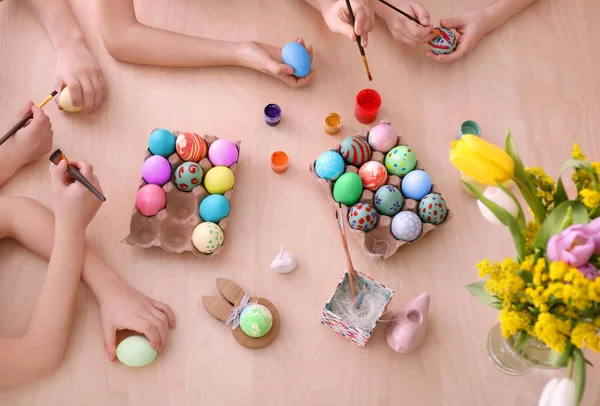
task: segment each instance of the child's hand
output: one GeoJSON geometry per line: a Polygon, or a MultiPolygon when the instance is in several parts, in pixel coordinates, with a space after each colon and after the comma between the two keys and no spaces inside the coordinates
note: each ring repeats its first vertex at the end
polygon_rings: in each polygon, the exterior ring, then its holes
{"type": "Polygon", "coordinates": [[[459,34],[457,40],[457,46],[453,53],[437,55],[430,50],[427,55],[440,62],[448,63],[457,60],[470,52],[476,45],[490,30],[489,17],[484,9],[478,9],[455,18],[441,20],[440,25],[445,28],[456,30],[459,34]]]}
{"type": "MultiPolygon", "coordinates": [[[[96,111],[100,105],[105,93],[105,87],[103,74],[97,62],[85,44],[77,44],[57,50],[57,60],[55,89],[61,91],[66,85],[70,89],[74,107],[82,106],[82,111],[90,113],[96,111]]],[[[57,96],[55,99],[57,103],[59,99],[57,96]]]]}
{"type": "Polygon", "coordinates": [[[160,352],[165,348],[169,329],[175,327],[175,317],[170,307],[163,303],[151,299],[129,285],[121,279],[115,279],[98,291],[97,295],[101,316],[101,320],[104,337],[104,347],[111,361],[116,360],[116,330],[133,330],[145,335],[150,342],[152,347],[160,352]]]}
{"type": "MultiPolygon", "coordinates": [[[[101,205],[101,201],[79,182],[74,181],[67,172],[67,164],[64,159],[57,166],[52,164],[50,167],[54,208],[57,223],[65,224],[77,231],[84,232],[91,221],[97,212],[101,205]]],[[[82,175],[101,192],[102,190],[91,165],[82,161],[70,163],[78,169],[82,175]]]]}
{"type": "Polygon", "coordinates": [[[388,26],[390,32],[395,40],[400,41],[408,45],[413,46],[421,45],[434,38],[436,34],[432,32],[433,27],[430,26],[430,16],[428,12],[421,3],[413,0],[390,0],[389,2],[408,14],[418,19],[424,27],[419,26],[416,22],[410,20],[404,16],[388,7],[384,14],[384,18],[388,26]]]}
{"type": "MultiPolygon", "coordinates": [[[[249,43],[244,44],[240,54],[240,65],[260,71],[271,75],[283,81],[293,87],[301,87],[307,84],[312,78],[314,74],[314,69],[312,69],[308,76],[301,78],[292,75],[294,71],[292,67],[283,63],[281,59],[281,54],[282,48],[269,45],[254,41],[249,43]]],[[[303,39],[298,38],[296,41],[306,47],[312,62],[313,56],[312,46],[306,46],[303,39]]]]}
{"type": "Polygon", "coordinates": [[[10,142],[17,150],[15,154],[21,165],[25,165],[36,160],[50,151],[52,145],[53,135],[52,126],[49,117],[30,100],[20,111],[17,118],[15,116],[15,121],[20,120],[30,112],[33,112],[33,119],[16,133],[7,143],[6,146],[10,142]]]}
{"type": "Polygon", "coordinates": [[[366,48],[368,44],[368,34],[374,27],[374,13],[370,5],[368,0],[350,0],[351,7],[355,18],[355,24],[352,26],[350,17],[345,0],[338,0],[334,1],[330,1],[321,7],[321,11],[323,15],[324,20],[329,28],[332,32],[342,34],[356,42],[356,35],[361,36],[361,45],[366,48]]]}

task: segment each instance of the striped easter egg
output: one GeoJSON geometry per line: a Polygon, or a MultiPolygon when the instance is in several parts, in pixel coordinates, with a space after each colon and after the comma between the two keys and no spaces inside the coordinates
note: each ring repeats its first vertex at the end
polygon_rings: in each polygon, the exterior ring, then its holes
{"type": "Polygon", "coordinates": [[[366,141],[359,137],[346,137],[342,142],[340,148],[340,153],[346,162],[351,165],[360,166],[369,160],[371,156],[371,149],[369,145],[366,141]]]}
{"type": "Polygon", "coordinates": [[[208,147],[205,140],[197,134],[188,132],[179,134],[176,140],[176,150],[178,155],[185,161],[199,162],[201,160],[207,155],[208,147]]]}
{"type": "Polygon", "coordinates": [[[448,54],[454,51],[457,45],[456,37],[453,31],[449,29],[441,27],[437,27],[437,30],[442,34],[437,36],[428,42],[429,48],[436,54],[448,54]]]}

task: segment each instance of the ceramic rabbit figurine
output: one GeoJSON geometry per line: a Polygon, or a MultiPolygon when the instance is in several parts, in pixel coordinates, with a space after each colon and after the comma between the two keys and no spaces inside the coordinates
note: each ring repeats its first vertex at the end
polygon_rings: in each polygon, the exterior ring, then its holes
{"type": "Polygon", "coordinates": [[[297,263],[295,258],[291,252],[285,251],[284,247],[285,246],[281,245],[280,251],[275,259],[271,262],[271,269],[279,273],[288,273],[292,271],[296,268],[297,263]]]}
{"type": "Polygon", "coordinates": [[[430,305],[430,295],[427,293],[423,293],[404,305],[398,312],[394,313],[393,317],[386,330],[386,339],[389,346],[395,351],[401,353],[408,353],[413,351],[420,347],[424,340],[427,327],[428,317],[428,313],[430,305]]]}

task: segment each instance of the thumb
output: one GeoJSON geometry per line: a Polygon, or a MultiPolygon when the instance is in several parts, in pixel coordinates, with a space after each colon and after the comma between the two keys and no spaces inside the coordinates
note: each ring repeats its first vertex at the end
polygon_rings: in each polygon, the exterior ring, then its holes
{"type": "Polygon", "coordinates": [[[294,73],[294,69],[290,66],[286,64],[280,63],[275,67],[273,73],[276,75],[291,75],[294,73]]]}
{"type": "Polygon", "coordinates": [[[455,29],[464,25],[465,23],[464,19],[461,17],[455,17],[457,18],[443,19],[440,21],[440,25],[445,28],[454,29],[455,29]]]}
{"type": "Polygon", "coordinates": [[[65,182],[65,175],[67,172],[67,164],[65,160],[63,160],[57,165],[52,164],[50,167],[51,180],[54,187],[60,186],[64,186],[65,182]]]}
{"type": "Polygon", "coordinates": [[[103,326],[104,338],[104,347],[106,351],[110,361],[113,362],[116,360],[116,331],[113,327],[103,326]]]}
{"type": "Polygon", "coordinates": [[[34,106],[34,105],[33,101],[30,101],[20,109],[18,115],[19,113],[19,118],[18,116],[17,120],[22,118],[28,114],[32,110],[32,106],[34,106]]]}
{"type": "Polygon", "coordinates": [[[33,122],[42,122],[47,120],[49,121],[48,117],[43,110],[36,105],[31,105],[31,110],[33,114],[33,122]]]}

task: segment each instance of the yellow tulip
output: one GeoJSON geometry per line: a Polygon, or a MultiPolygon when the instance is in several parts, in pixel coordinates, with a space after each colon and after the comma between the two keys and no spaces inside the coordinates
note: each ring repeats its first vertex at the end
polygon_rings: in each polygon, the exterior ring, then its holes
{"type": "Polygon", "coordinates": [[[474,135],[464,135],[459,141],[452,142],[452,148],[450,152],[450,161],[457,169],[469,177],[480,183],[487,185],[495,185],[495,181],[503,183],[513,178],[515,164],[513,159],[502,149],[474,135]]]}

